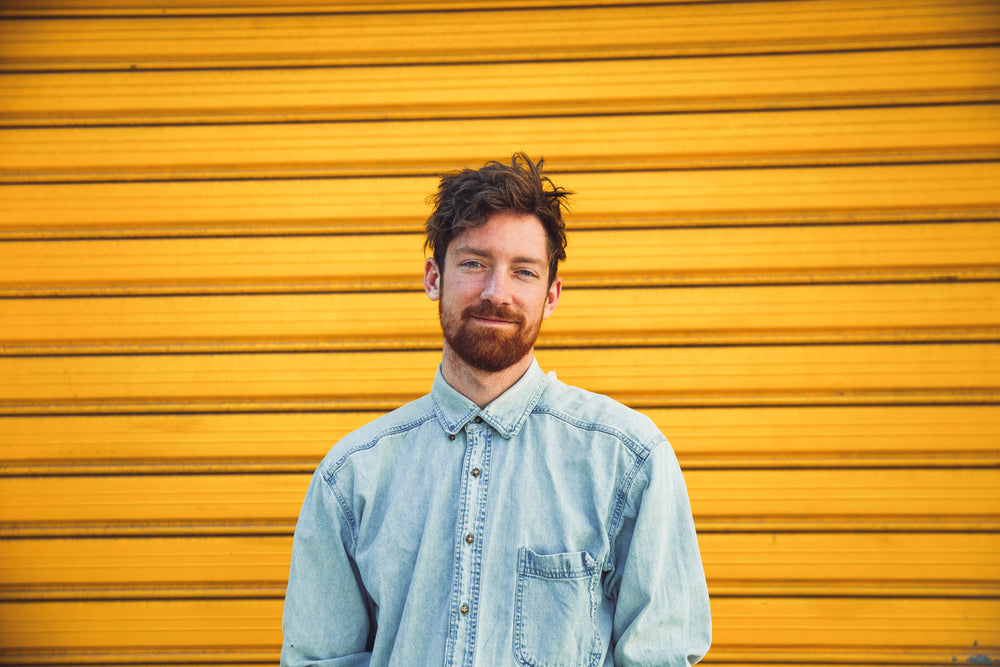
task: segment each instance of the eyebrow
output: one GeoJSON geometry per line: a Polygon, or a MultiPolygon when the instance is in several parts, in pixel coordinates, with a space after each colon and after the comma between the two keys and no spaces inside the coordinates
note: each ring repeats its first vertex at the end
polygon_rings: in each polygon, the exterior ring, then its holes
{"type": "MultiPolygon", "coordinates": [[[[487,258],[491,257],[491,253],[482,249],[470,246],[459,246],[455,248],[455,254],[464,254],[487,258]]],[[[547,265],[547,260],[542,258],[525,256],[517,256],[513,258],[513,262],[519,264],[525,264],[538,265],[542,266],[547,265]]]]}

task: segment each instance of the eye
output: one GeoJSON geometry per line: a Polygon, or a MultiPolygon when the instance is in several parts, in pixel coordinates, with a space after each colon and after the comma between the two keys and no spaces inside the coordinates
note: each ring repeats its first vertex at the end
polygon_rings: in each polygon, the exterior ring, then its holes
{"type": "Polygon", "coordinates": [[[515,272],[520,276],[527,278],[535,278],[539,275],[533,270],[529,269],[520,269],[515,272]]]}
{"type": "Polygon", "coordinates": [[[460,267],[474,268],[472,269],[484,267],[482,263],[476,260],[467,260],[460,263],[460,267]]]}

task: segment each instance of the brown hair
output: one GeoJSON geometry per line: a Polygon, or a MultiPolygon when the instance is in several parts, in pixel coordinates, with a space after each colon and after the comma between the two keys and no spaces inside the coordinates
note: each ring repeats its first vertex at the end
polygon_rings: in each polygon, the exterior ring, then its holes
{"type": "Polygon", "coordinates": [[[493,160],[477,170],[467,168],[444,175],[441,179],[437,193],[428,198],[435,208],[426,223],[425,249],[431,249],[439,270],[443,275],[446,250],[451,241],[469,229],[484,225],[493,214],[506,211],[535,215],[543,225],[548,240],[549,284],[555,279],[559,261],[565,260],[566,235],[561,209],[567,208],[567,199],[571,192],[555,186],[549,178],[541,175],[543,158],[536,164],[522,152],[513,155],[510,166],[493,160]]]}

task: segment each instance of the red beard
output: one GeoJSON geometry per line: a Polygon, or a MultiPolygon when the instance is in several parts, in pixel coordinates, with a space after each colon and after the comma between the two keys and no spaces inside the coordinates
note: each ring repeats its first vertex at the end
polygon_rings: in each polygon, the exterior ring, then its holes
{"type": "Polygon", "coordinates": [[[511,309],[486,302],[464,308],[457,321],[444,314],[439,300],[439,315],[445,340],[461,359],[471,367],[487,372],[497,372],[507,369],[525,357],[533,348],[540,329],[541,318],[533,325],[527,325],[524,317],[511,309]],[[516,324],[514,328],[485,326],[474,321],[472,317],[477,317],[507,321],[516,324]]]}

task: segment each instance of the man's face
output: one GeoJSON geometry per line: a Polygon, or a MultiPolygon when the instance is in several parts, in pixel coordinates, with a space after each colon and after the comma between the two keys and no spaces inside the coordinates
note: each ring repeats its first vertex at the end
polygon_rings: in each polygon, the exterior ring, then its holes
{"type": "Polygon", "coordinates": [[[425,268],[425,289],[432,300],[439,300],[439,312],[447,353],[451,350],[464,363],[480,371],[497,372],[510,367],[531,354],[543,320],[555,310],[561,291],[561,280],[557,278],[549,287],[547,240],[544,228],[536,216],[510,212],[499,212],[490,217],[484,226],[471,229],[452,240],[447,249],[442,274],[433,259],[429,259],[425,268]]]}

